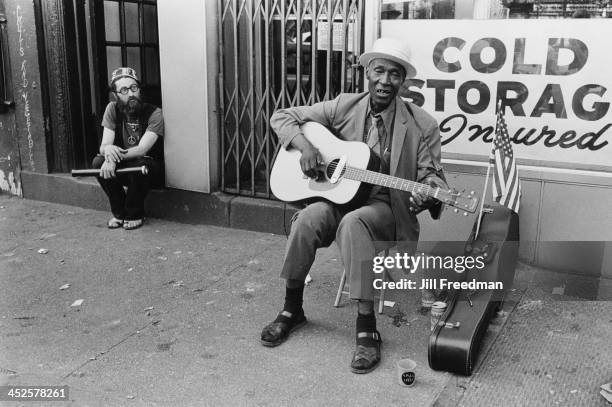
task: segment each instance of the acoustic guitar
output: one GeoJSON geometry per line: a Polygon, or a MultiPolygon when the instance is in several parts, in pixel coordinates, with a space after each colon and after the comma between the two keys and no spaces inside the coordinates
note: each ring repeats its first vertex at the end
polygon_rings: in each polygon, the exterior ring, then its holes
{"type": "Polygon", "coordinates": [[[299,161],[302,154],[296,149],[280,149],[276,158],[271,173],[270,184],[273,194],[283,201],[292,202],[312,198],[323,198],[337,204],[346,204],[353,203],[355,199],[364,194],[359,192],[362,184],[378,185],[412,193],[419,192],[436,199],[459,210],[472,213],[476,211],[479,199],[473,193],[467,194],[453,190],[448,190],[372,171],[374,161],[371,157],[376,157],[365,143],[354,141],[344,141],[337,138],[324,126],[315,122],[307,122],[301,126],[304,135],[319,151],[323,161],[318,168],[321,175],[316,179],[307,178],[301,170],[299,161]]]}

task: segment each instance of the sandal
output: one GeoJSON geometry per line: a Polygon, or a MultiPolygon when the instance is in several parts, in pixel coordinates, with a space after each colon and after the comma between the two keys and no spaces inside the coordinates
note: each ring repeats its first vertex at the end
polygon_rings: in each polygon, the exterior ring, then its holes
{"type": "Polygon", "coordinates": [[[379,332],[375,331],[376,332],[361,332],[357,333],[357,339],[369,337],[373,339],[376,343],[374,347],[369,347],[362,345],[357,345],[351,363],[351,372],[358,374],[362,374],[370,372],[376,368],[381,359],[381,351],[382,341],[379,332]]]}
{"type": "Polygon", "coordinates": [[[110,229],[116,229],[121,227],[124,225],[124,221],[113,216],[107,223],[107,227],[110,229]]]}
{"type": "Polygon", "coordinates": [[[306,324],[307,320],[302,309],[295,317],[290,311],[283,310],[278,316],[275,321],[267,325],[263,330],[261,336],[261,344],[268,347],[275,347],[281,344],[288,339],[290,333],[306,324]]]}
{"type": "Polygon", "coordinates": [[[137,219],[133,220],[125,220],[123,223],[123,228],[126,230],[131,230],[136,229],[142,226],[144,222],[143,219],[137,219]]]}

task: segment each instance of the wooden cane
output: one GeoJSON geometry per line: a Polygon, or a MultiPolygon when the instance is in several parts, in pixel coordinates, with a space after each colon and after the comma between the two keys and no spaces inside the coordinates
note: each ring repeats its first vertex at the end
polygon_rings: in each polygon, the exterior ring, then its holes
{"type": "MultiPolygon", "coordinates": [[[[78,169],[70,171],[73,177],[94,176],[100,176],[100,169],[78,169]]],[[[115,170],[115,173],[119,174],[126,173],[139,172],[144,175],[148,175],[148,169],[146,165],[138,167],[128,167],[115,170]]]]}

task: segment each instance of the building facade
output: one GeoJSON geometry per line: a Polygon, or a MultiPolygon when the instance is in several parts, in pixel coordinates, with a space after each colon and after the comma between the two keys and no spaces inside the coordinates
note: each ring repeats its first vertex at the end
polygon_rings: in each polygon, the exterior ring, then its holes
{"type": "MultiPolygon", "coordinates": [[[[122,65],[133,66],[141,76],[147,100],[163,107],[165,121],[166,193],[173,195],[163,213],[181,212],[180,220],[209,219],[197,214],[198,202],[216,201],[201,211],[224,207],[219,213],[238,219],[243,207],[280,208],[282,221],[274,231],[284,229],[287,207],[276,201],[269,187],[270,171],[278,145],[267,120],[276,108],[326,101],[339,93],[364,90],[363,70],[357,64],[358,58],[381,34],[411,41],[418,73],[402,90],[402,95],[431,112],[438,119],[443,140],[443,161],[452,186],[482,195],[495,116],[494,101],[502,97],[508,103],[507,120],[513,140],[523,187],[521,210],[521,257],[524,261],[600,280],[600,290],[612,291],[612,211],[608,208],[612,200],[610,82],[604,71],[612,62],[605,34],[612,32],[608,2],[463,0],[421,1],[307,0],[295,1],[209,0],[0,0],[2,75],[0,109],[0,187],[3,192],[39,199],[57,200],[59,184],[79,189],[85,185],[66,176],[72,168],[86,168],[99,147],[101,114],[109,100],[108,81],[112,68],[122,65]]],[[[422,236],[425,241],[466,240],[475,218],[449,212],[437,223],[422,216],[422,236]]],[[[63,194],[61,202],[85,206],[96,206],[76,193],[72,202],[63,194]]],[[[238,225],[228,220],[217,224],[238,225]]]]}

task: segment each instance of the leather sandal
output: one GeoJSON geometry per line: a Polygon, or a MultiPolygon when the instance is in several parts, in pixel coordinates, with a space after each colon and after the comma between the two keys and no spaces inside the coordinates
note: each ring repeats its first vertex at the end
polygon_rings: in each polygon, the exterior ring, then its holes
{"type": "Polygon", "coordinates": [[[278,316],[276,320],[263,328],[261,335],[261,344],[268,347],[275,347],[281,344],[288,339],[290,333],[306,324],[307,320],[302,309],[295,317],[290,311],[283,310],[278,316]]]}
{"type": "Polygon", "coordinates": [[[368,373],[375,369],[381,360],[381,354],[382,340],[378,331],[373,332],[361,332],[357,333],[357,339],[368,337],[373,339],[376,341],[376,345],[372,347],[368,347],[361,345],[357,345],[351,362],[351,370],[353,373],[360,374],[368,373]]]}
{"type": "Polygon", "coordinates": [[[126,230],[131,230],[136,229],[142,226],[144,222],[143,219],[137,219],[133,220],[125,220],[123,223],[123,228],[126,230]]]}
{"type": "Polygon", "coordinates": [[[107,223],[107,227],[110,229],[116,229],[122,227],[124,223],[124,221],[115,217],[112,217],[107,223]]]}

